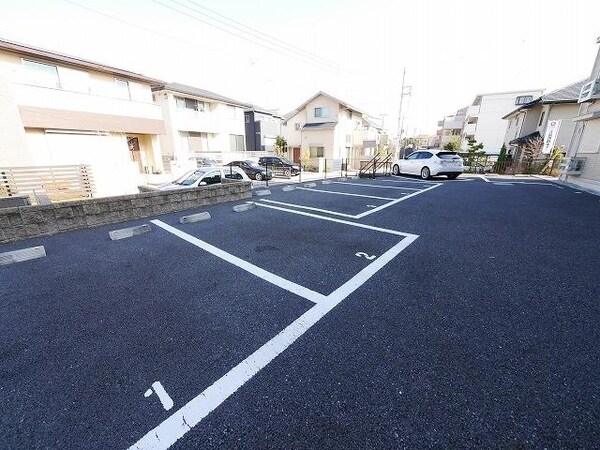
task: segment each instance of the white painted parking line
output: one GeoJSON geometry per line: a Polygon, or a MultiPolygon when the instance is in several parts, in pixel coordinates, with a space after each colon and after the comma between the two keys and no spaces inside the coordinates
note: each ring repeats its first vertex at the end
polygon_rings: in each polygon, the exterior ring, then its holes
{"type": "Polygon", "coordinates": [[[381,179],[380,181],[384,182],[395,183],[403,183],[424,184],[429,184],[427,185],[435,184],[436,182],[407,179],[402,180],[388,179],[381,179]]]}
{"type": "Polygon", "coordinates": [[[305,188],[299,187],[296,189],[300,190],[304,190],[313,192],[317,192],[330,194],[359,197],[383,200],[389,200],[387,201],[395,200],[395,198],[382,197],[359,194],[348,193],[336,191],[332,191],[310,188],[305,188]]]}
{"type": "MultiPolygon", "coordinates": [[[[130,447],[130,450],[165,450],[174,444],[273,360],[290,346],[336,306],[365,283],[395,257],[418,238],[418,235],[371,227],[360,224],[288,210],[288,212],[351,225],[403,236],[402,240],[368,265],[357,274],[301,316],[205,390],[145,435],[140,440],[130,447]]],[[[281,208],[257,204],[261,206],[277,209],[281,208]]]]}
{"type": "Polygon", "coordinates": [[[324,216],[320,216],[313,214],[301,211],[293,210],[265,204],[261,203],[257,203],[257,206],[278,210],[313,218],[321,220],[329,221],[344,224],[375,231],[408,237],[417,235],[397,231],[373,226],[354,222],[351,222],[339,219],[324,216]]]}
{"type": "Polygon", "coordinates": [[[361,183],[338,182],[337,182],[332,182],[336,184],[346,185],[357,186],[375,188],[383,189],[400,190],[412,190],[416,191],[421,189],[419,188],[402,187],[392,186],[385,186],[369,184],[361,183]]]}
{"type": "Polygon", "coordinates": [[[334,215],[342,217],[351,218],[357,218],[353,215],[351,215],[337,212],[323,209],[294,204],[276,201],[270,200],[261,200],[262,202],[266,202],[274,204],[302,209],[334,215]]]}
{"type": "MultiPolygon", "coordinates": [[[[418,180],[413,177],[408,177],[400,175],[393,175],[393,178],[398,178],[402,179],[407,181],[405,182],[422,183],[431,183],[431,181],[424,180],[422,179],[418,180]]],[[[386,180],[381,180],[384,181],[386,180]]]]}
{"type": "MultiPolygon", "coordinates": [[[[360,219],[371,214],[375,213],[420,194],[443,185],[439,183],[428,187],[396,199],[392,199],[387,203],[376,207],[373,205],[367,205],[368,208],[373,208],[355,215],[347,214],[329,210],[301,205],[270,200],[261,200],[264,202],[286,206],[294,208],[301,209],[323,213],[351,219],[360,219]]],[[[306,189],[311,191],[320,192],[317,189],[306,189]]],[[[372,197],[366,196],[370,198],[374,198],[385,199],[380,197],[372,197]]],[[[332,193],[335,191],[323,191],[327,193],[332,193]]],[[[266,206],[258,203],[256,204],[260,206],[266,206]]],[[[349,183],[339,183],[342,184],[351,184],[349,183]]],[[[363,184],[357,184],[360,186],[363,184]]],[[[282,209],[288,211],[290,210],[284,209],[282,209]]]]}
{"type": "Polygon", "coordinates": [[[324,295],[316,292],[273,274],[263,269],[222,250],[165,223],[159,220],[151,220],[152,223],[170,233],[210,253],[250,273],[266,281],[279,287],[302,297],[312,302],[317,303],[326,299],[324,295]]]}
{"type": "Polygon", "coordinates": [[[384,209],[406,200],[428,191],[437,188],[443,184],[437,184],[424,189],[405,196],[380,206],[376,208],[362,213],[355,216],[356,219],[360,219],[371,214],[378,212],[384,209]]]}

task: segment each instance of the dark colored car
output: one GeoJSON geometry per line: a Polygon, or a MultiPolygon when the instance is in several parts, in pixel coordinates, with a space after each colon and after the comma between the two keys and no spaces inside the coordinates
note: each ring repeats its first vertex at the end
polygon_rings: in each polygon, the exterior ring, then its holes
{"type": "Polygon", "coordinates": [[[259,164],[272,170],[277,174],[281,174],[286,177],[298,175],[300,172],[300,166],[285,158],[276,156],[264,156],[259,158],[259,164]]]}
{"type": "Polygon", "coordinates": [[[265,179],[272,179],[272,171],[268,170],[257,163],[251,160],[246,160],[244,161],[233,161],[225,165],[228,166],[235,166],[241,168],[246,174],[249,178],[255,180],[259,181],[265,179]]]}

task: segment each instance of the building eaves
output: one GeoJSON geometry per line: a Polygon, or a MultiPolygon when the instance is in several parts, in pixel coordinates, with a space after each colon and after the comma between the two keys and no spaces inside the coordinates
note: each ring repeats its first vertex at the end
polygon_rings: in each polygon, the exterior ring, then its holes
{"type": "Polygon", "coordinates": [[[314,95],[299,106],[292,112],[288,113],[284,117],[291,113],[291,117],[305,108],[308,104],[321,95],[327,97],[341,105],[347,109],[354,111],[363,115],[367,115],[363,111],[348,104],[348,103],[341,100],[333,96],[322,91],[320,91],[314,95]]]}
{"type": "Polygon", "coordinates": [[[163,83],[152,86],[152,91],[155,92],[165,90],[185,95],[188,95],[205,99],[217,101],[231,105],[246,108],[251,108],[252,105],[229,98],[213,92],[190,86],[173,82],[175,83],[163,83]]]}
{"type": "Polygon", "coordinates": [[[309,123],[305,124],[302,128],[303,131],[320,130],[333,129],[337,126],[337,122],[324,122],[322,123],[309,123]]]}
{"type": "Polygon", "coordinates": [[[587,81],[587,79],[583,79],[562,88],[553,91],[547,94],[542,95],[541,99],[543,104],[562,103],[575,103],[578,101],[580,92],[582,87],[587,81]]]}
{"type": "Polygon", "coordinates": [[[245,111],[253,111],[262,114],[269,115],[275,118],[282,119],[284,118],[280,115],[279,115],[277,110],[271,110],[266,108],[258,107],[260,106],[250,104],[248,108],[245,109],[245,111]]]}
{"type": "Polygon", "coordinates": [[[96,71],[110,74],[116,76],[144,82],[151,84],[163,83],[163,81],[136,73],[80,58],[74,57],[31,46],[1,39],[0,40],[0,51],[5,51],[29,58],[41,60],[79,68],[84,68],[96,71]]]}

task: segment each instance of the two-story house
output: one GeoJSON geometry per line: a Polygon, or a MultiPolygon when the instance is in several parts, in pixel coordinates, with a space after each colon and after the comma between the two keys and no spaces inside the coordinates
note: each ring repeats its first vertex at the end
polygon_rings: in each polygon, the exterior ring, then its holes
{"type": "Polygon", "coordinates": [[[558,129],[554,145],[568,147],[575,125],[572,120],[577,114],[579,107],[577,103],[580,90],[585,81],[579,81],[543,95],[515,109],[502,118],[508,122],[504,140],[505,147],[513,152],[515,160],[519,160],[522,154],[520,150],[523,145],[535,140],[544,138],[549,123],[553,123],[558,129]]]}
{"type": "Polygon", "coordinates": [[[348,160],[350,165],[357,165],[360,160],[373,154],[374,150],[380,142],[381,129],[368,119],[366,114],[360,110],[324,92],[319,92],[284,116],[284,132],[288,145],[291,150],[290,157],[295,161],[299,161],[303,155],[310,157],[312,161],[317,161],[317,166],[321,167],[320,161],[348,160]]]}
{"type": "Polygon", "coordinates": [[[274,152],[276,140],[277,136],[283,136],[282,131],[282,126],[283,118],[273,111],[253,106],[244,110],[245,120],[246,151],[251,152],[274,152]]]}
{"type": "Polygon", "coordinates": [[[95,182],[95,196],[107,196],[137,192],[137,185],[144,181],[144,175],[162,170],[162,159],[158,135],[164,132],[164,124],[159,107],[153,104],[150,86],[158,80],[117,68],[0,39],[0,168],[23,167],[44,167],[89,165],[95,182]]]}
{"type": "MultiPolygon", "coordinates": [[[[573,119],[576,124],[567,152],[567,157],[564,171],[560,178],[568,183],[600,193],[600,48],[599,50],[590,76],[582,86],[579,97],[579,110],[577,116],[573,119]]],[[[596,42],[600,44],[600,36],[596,42]]]]}
{"type": "Polygon", "coordinates": [[[166,133],[160,138],[165,170],[169,170],[175,175],[195,167],[200,159],[211,158],[219,163],[226,163],[233,160],[246,158],[245,120],[244,112],[250,105],[209,91],[177,83],[169,83],[152,86],[154,101],[160,106],[166,125],[166,133]]]}

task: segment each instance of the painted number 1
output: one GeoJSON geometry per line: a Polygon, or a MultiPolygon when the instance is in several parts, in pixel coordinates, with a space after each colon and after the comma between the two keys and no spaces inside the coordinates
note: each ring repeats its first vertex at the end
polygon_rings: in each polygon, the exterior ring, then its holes
{"type": "Polygon", "coordinates": [[[156,394],[160,401],[164,409],[168,411],[174,406],[174,402],[165,390],[161,383],[158,381],[152,384],[152,388],[147,390],[144,394],[144,397],[148,398],[154,393],[156,394]]]}
{"type": "Polygon", "coordinates": [[[368,260],[374,260],[376,257],[376,255],[369,255],[366,253],[362,252],[358,252],[354,255],[358,257],[363,257],[367,259],[368,260]]]}

